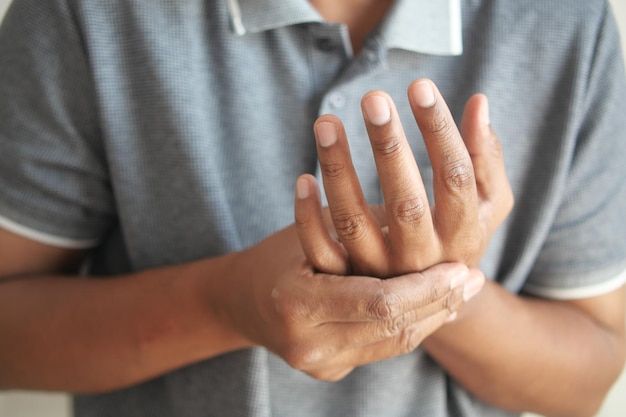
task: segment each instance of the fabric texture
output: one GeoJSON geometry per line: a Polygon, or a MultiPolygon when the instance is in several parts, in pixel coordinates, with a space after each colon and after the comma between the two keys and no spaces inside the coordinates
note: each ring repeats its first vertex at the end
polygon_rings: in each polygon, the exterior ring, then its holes
{"type": "MultiPolygon", "coordinates": [[[[490,97],[491,121],[503,144],[508,174],[517,201],[514,211],[494,237],[480,268],[512,293],[526,292],[547,297],[589,296],[616,288],[626,280],[626,231],[622,216],[626,211],[626,118],[626,84],[616,27],[605,0],[461,1],[463,55],[437,55],[420,49],[424,37],[431,36],[437,22],[422,18],[423,31],[410,24],[432,1],[398,0],[388,19],[368,39],[359,55],[353,53],[345,27],[324,23],[305,0],[255,1],[185,0],[14,0],[0,29],[0,216],[4,222],[81,246],[96,245],[90,274],[111,275],[185,262],[245,248],[292,222],[293,189],[297,176],[306,172],[318,175],[312,125],[318,114],[334,113],[344,120],[356,168],[366,197],[373,205],[383,200],[360,110],[360,99],[367,90],[383,89],[394,98],[430,196],[431,165],[407,104],[406,88],[414,78],[429,77],[439,86],[457,121],[470,95],[480,91],[490,97]],[[234,3],[240,16],[232,20],[234,3]]],[[[75,412],[78,417],[185,416],[508,416],[474,398],[448,376],[423,350],[360,368],[338,383],[318,382],[298,372],[261,348],[228,354],[190,366],[132,388],[107,394],[76,397],[75,412]]]]}

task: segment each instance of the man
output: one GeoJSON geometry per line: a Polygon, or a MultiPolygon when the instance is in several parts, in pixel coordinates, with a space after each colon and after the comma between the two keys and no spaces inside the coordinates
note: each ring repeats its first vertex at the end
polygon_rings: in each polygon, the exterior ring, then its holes
{"type": "Polygon", "coordinates": [[[527,409],[554,415],[592,415],[622,367],[626,234],[617,232],[626,204],[623,165],[616,157],[625,148],[623,119],[624,77],[614,23],[604,2],[463,2],[460,12],[458,2],[246,2],[242,1],[122,2],[15,0],[0,31],[0,111],[1,187],[0,284],[2,386],[73,391],[77,416],[134,415],[505,415],[527,409]],[[303,173],[319,173],[340,245],[326,229],[311,176],[297,181],[296,226],[291,226],[294,180],[303,173]],[[76,279],[76,267],[88,256],[87,274],[101,279],[76,279]],[[358,110],[362,95],[364,104],[365,126],[358,110]],[[460,135],[453,126],[464,112],[460,135]],[[503,159],[490,120],[502,141],[503,159]],[[410,106],[401,104],[408,84],[410,106]]]}

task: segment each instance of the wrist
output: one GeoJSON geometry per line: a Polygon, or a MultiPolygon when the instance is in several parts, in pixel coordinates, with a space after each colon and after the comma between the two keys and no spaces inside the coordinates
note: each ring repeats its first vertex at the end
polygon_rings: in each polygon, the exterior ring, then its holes
{"type": "Polygon", "coordinates": [[[233,316],[233,311],[237,311],[236,303],[240,296],[241,289],[234,268],[239,252],[235,252],[214,258],[199,261],[193,274],[192,294],[195,298],[195,302],[199,307],[199,327],[204,334],[212,356],[219,354],[254,346],[237,328],[233,316]]]}

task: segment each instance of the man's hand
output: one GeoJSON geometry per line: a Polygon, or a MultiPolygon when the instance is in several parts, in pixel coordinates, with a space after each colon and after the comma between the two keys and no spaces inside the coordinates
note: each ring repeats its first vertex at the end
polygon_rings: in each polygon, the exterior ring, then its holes
{"type": "MultiPolygon", "coordinates": [[[[329,214],[321,211],[318,187],[312,177],[304,176],[298,180],[296,192],[296,221],[300,238],[308,258],[318,270],[345,273],[351,271],[383,277],[406,271],[417,271],[442,261],[459,261],[468,265],[477,265],[491,236],[511,210],[513,201],[497,139],[488,123],[486,97],[477,94],[468,101],[459,134],[440,95],[430,81],[418,80],[409,87],[409,98],[415,118],[423,134],[433,167],[435,203],[428,211],[424,188],[390,98],[382,92],[368,93],[363,100],[363,110],[385,199],[385,208],[367,207],[351,162],[347,142],[340,121],[332,116],[322,116],[315,125],[320,163],[329,204],[329,214]],[[336,230],[338,241],[332,239],[330,223],[336,230]]],[[[516,412],[531,411],[544,415],[594,415],[622,368],[624,361],[624,287],[598,297],[565,301],[531,299],[512,294],[494,282],[488,282],[476,298],[452,324],[441,327],[423,342],[423,347],[452,377],[478,398],[497,407],[516,412]]],[[[470,281],[465,286],[466,298],[477,293],[481,283],[470,281]]]]}
{"type": "Polygon", "coordinates": [[[442,264],[419,273],[409,274],[386,280],[357,276],[341,276],[317,273],[307,261],[298,241],[297,232],[293,226],[271,236],[253,247],[237,254],[229,267],[230,279],[225,280],[217,298],[211,303],[219,308],[217,315],[223,318],[226,326],[237,331],[254,344],[264,346],[283,358],[291,366],[319,379],[338,380],[360,365],[407,353],[413,350],[429,335],[449,319],[463,302],[463,286],[470,281],[482,282],[484,278],[478,271],[470,270],[461,264],[442,264]]]}
{"type": "Polygon", "coordinates": [[[438,263],[453,261],[473,266],[478,264],[493,233],[511,211],[513,198],[507,178],[499,142],[489,123],[487,100],[485,96],[475,95],[467,102],[460,133],[442,97],[431,81],[418,79],[408,88],[408,96],[415,119],[423,135],[433,168],[435,205],[430,207],[421,177],[391,98],[381,91],[370,92],[362,99],[362,109],[376,163],[385,202],[384,210],[370,208],[364,198],[351,159],[345,132],[339,119],[330,115],[321,116],[315,124],[318,153],[332,221],[339,241],[334,240],[323,220],[317,186],[313,177],[306,175],[298,179],[295,215],[299,235],[307,257],[318,270],[341,274],[349,271],[370,276],[385,277],[422,270],[438,263]]]}

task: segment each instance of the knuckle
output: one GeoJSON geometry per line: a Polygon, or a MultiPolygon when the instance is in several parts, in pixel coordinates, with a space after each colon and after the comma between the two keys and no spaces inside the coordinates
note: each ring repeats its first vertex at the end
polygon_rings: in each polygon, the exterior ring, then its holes
{"type": "Polygon", "coordinates": [[[428,211],[427,207],[423,200],[417,197],[415,198],[411,198],[400,202],[396,204],[392,211],[393,215],[399,222],[411,225],[420,222],[428,211]]]}
{"type": "Polygon", "coordinates": [[[345,213],[345,214],[334,215],[334,221],[335,229],[340,239],[344,241],[354,241],[358,240],[364,236],[367,229],[367,224],[366,215],[363,213],[345,213]]]}
{"type": "Polygon", "coordinates": [[[378,292],[368,305],[367,309],[370,316],[376,319],[387,320],[392,320],[400,315],[401,307],[401,302],[399,296],[395,294],[385,292],[384,288],[378,292]]]}
{"type": "Polygon", "coordinates": [[[453,190],[464,190],[474,185],[474,176],[472,167],[468,164],[464,162],[459,163],[455,163],[447,166],[443,174],[443,180],[448,189],[453,190]]]}
{"type": "Polygon", "coordinates": [[[384,321],[380,326],[380,330],[379,338],[382,339],[394,337],[400,334],[405,331],[410,319],[407,314],[403,314],[384,321]]]}
{"type": "Polygon", "coordinates": [[[323,175],[326,179],[331,180],[336,180],[342,177],[345,171],[345,165],[341,163],[337,162],[332,162],[328,161],[324,162],[320,161],[320,168],[323,175]]]}
{"type": "Polygon", "coordinates": [[[456,126],[451,123],[441,112],[437,112],[435,116],[426,124],[426,130],[438,137],[448,137],[454,134],[456,130],[456,126]]]}
{"type": "Polygon", "coordinates": [[[372,146],[377,155],[383,158],[393,159],[397,157],[401,154],[402,150],[401,142],[397,136],[389,135],[378,138],[374,141],[373,140],[372,146]]]}

